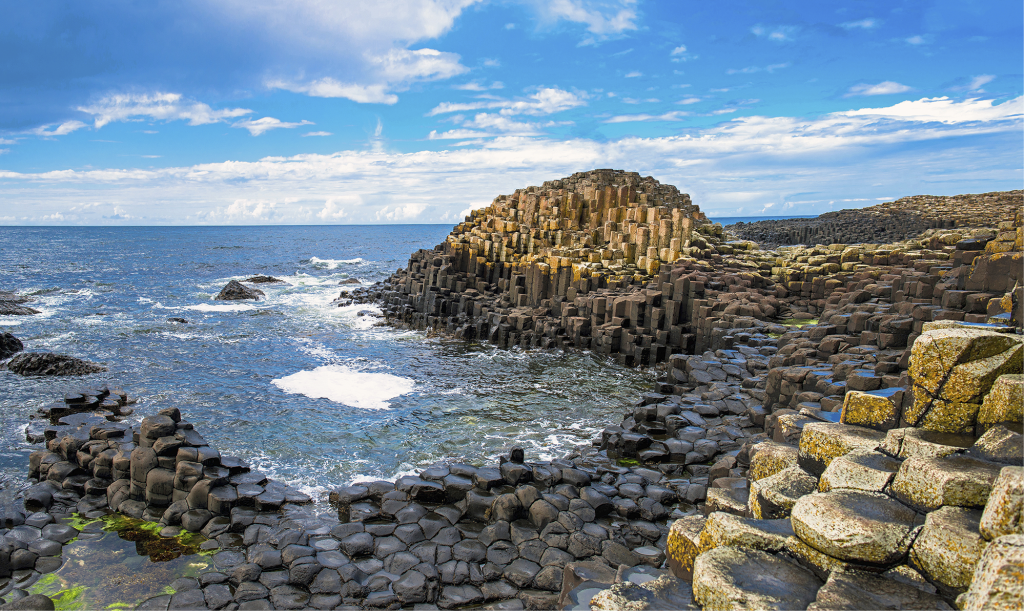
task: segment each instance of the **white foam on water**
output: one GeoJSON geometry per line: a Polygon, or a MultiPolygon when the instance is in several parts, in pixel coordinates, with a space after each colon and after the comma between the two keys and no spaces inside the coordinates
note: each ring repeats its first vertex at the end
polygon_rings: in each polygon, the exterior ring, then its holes
{"type": "Polygon", "coordinates": [[[13,319],[16,317],[10,316],[11,317],[5,316],[0,317],[0,326],[16,326],[21,325],[24,321],[13,319]]]}
{"type": "Polygon", "coordinates": [[[354,304],[349,306],[334,308],[334,315],[343,319],[346,324],[353,329],[362,330],[367,330],[371,328],[382,319],[372,315],[367,315],[359,316],[358,313],[362,311],[370,312],[374,314],[381,314],[382,312],[380,308],[376,306],[367,304],[354,304]]]}
{"type": "Polygon", "coordinates": [[[361,263],[365,260],[361,258],[345,259],[322,259],[314,256],[309,259],[309,263],[315,267],[326,269],[336,269],[341,265],[361,263]]]}
{"type": "Polygon", "coordinates": [[[325,398],[333,402],[363,409],[389,409],[389,400],[413,391],[416,382],[411,379],[384,373],[361,372],[343,365],[326,365],[310,370],[306,370],[272,381],[273,384],[289,394],[299,394],[312,398],[325,398]]]}
{"type": "Polygon", "coordinates": [[[185,306],[184,309],[205,312],[233,312],[255,310],[256,306],[245,304],[204,304],[185,306]]]}

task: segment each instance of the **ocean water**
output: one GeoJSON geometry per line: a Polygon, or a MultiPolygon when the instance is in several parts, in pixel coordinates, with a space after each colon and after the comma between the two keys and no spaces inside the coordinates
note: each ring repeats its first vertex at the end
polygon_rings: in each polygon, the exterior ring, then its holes
{"type": "Polygon", "coordinates": [[[23,377],[0,369],[0,486],[7,495],[24,486],[29,453],[39,447],[26,443],[23,430],[36,409],[79,387],[104,382],[122,387],[136,399],[134,421],[165,407],[177,407],[220,452],[242,457],[271,476],[320,497],[336,486],[367,479],[394,478],[443,459],[483,464],[511,445],[524,446],[529,460],[560,456],[589,441],[603,426],[618,421],[625,406],[651,387],[652,372],[625,368],[591,353],[504,350],[379,326],[370,306],[337,307],[331,302],[355,285],[338,285],[351,277],[366,285],[385,279],[418,248],[431,248],[447,236],[449,225],[391,226],[176,228],[0,228],[0,289],[32,295],[36,316],[0,316],[0,331],[14,333],[29,351],[57,351],[104,364],[110,371],[81,378],[23,377]],[[258,274],[273,275],[286,283],[260,286],[267,296],[257,302],[221,302],[212,299],[228,281],[258,274]],[[185,318],[188,324],[168,322],[171,317],[185,318]]]}

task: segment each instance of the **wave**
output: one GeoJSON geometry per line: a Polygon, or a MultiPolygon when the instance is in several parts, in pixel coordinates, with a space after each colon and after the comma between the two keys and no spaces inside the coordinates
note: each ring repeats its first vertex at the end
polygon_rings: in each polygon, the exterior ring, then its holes
{"type": "Polygon", "coordinates": [[[271,382],[288,394],[299,394],[312,398],[324,398],[333,402],[363,409],[388,409],[390,400],[411,392],[415,386],[415,381],[411,379],[384,373],[372,373],[358,371],[343,365],[326,365],[310,370],[304,370],[271,382]]]}
{"type": "Polygon", "coordinates": [[[320,269],[335,269],[342,265],[360,263],[364,262],[364,259],[359,257],[351,259],[323,259],[313,256],[308,261],[309,264],[320,269]]]}
{"type": "Polygon", "coordinates": [[[233,312],[253,310],[256,309],[256,306],[247,304],[208,304],[204,303],[195,305],[185,306],[184,309],[205,312],[233,312]]]}

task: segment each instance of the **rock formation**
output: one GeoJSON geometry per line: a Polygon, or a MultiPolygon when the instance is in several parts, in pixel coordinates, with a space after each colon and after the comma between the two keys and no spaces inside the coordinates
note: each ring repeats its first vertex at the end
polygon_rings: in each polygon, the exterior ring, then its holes
{"type": "Polygon", "coordinates": [[[17,374],[25,376],[80,376],[107,371],[107,367],[66,355],[43,352],[34,352],[28,353],[22,352],[10,359],[6,365],[7,369],[17,374]]]}
{"type": "Polygon", "coordinates": [[[0,360],[5,359],[23,350],[24,348],[23,344],[18,338],[7,332],[0,334],[0,360]]]}
{"type": "Polygon", "coordinates": [[[245,286],[236,280],[230,280],[214,298],[216,300],[246,300],[248,299],[257,300],[264,295],[263,291],[255,288],[245,286]]]}
{"type": "Polygon", "coordinates": [[[0,315],[29,315],[38,314],[40,311],[22,304],[30,301],[30,298],[22,296],[6,291],[0,291],[0,315]]]}

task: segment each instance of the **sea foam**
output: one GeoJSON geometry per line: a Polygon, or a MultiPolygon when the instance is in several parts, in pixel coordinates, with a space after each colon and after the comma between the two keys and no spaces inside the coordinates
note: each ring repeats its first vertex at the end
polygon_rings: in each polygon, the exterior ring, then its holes
{"type": "Polygon", "coordinates": [[[252,310],[256,309],[256,306],[245,304],[211,304],[204,303],[200,304],[187,306],[183,309],[207,312],[232,312],[252,310]]]}
{"type": "Polygon", "coordinates": [[[326,365],[310,370],[301,371],[271,382],[289,394],[301,394],[311,398],[325,398],[334,402],[362,409],[387,409],[389,400],[413,391],[415,380],[385,373],[360,372],[343,365],[326,365]]]}
{"type": "Polygon", "coordinates": [[[345,259],[322,259],[314,256],[309,259],[309,263],[315,267],[323,269],[337,269],[340,265],[349,264],[361,263],[365,260],[361,258],[345,259]]]}

